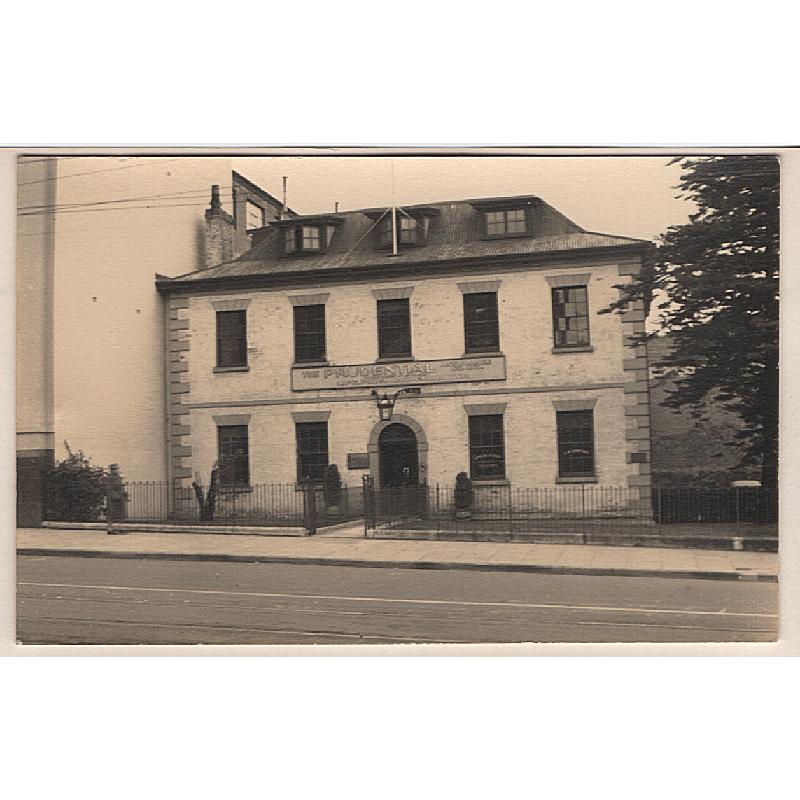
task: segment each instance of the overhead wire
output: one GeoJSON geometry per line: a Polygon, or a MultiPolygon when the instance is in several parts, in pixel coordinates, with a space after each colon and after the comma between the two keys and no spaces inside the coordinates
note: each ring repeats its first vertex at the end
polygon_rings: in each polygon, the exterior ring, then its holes
{"type": "MultiPolygon", "coordinates": [[[[151,165],[155,163],[165,164],[172,163],[179,160],[179,158],[173,158],[165,160],[160,156],[131,156],[131,158],[146,158],[150,160],[146,163],[139,163],[123,165],[104,169],[92,170],[86,172],[57,176],[30,181],[18,183],[18,187],[63,180],[70,178],[121,170],[151,165]],[[154,161],[158,158],[158,162],[154,161]]],[[[120,158],[116,156],[86,156],[86,158],[120,158]]]]}
{"type": "Polygon", "coordinates": [[[384,217],[388,214],[391,209],[387,208],[373,223],[365,232],[351,247],[341,258],[342,263],[344,263],[354,250],[366,236],[374,230],[384,217]]]}
{"type": "MultiPolygon", "coordinates": [[[[23,212],[42,212],[59,211],[68,209],[89,208],[120,203],[137,202],[159,199],[187,199],[209,195],[209,188],[204,189],[190,189],[161,194],[93,201],[56,204],[44,204],[18,207],[18,214],[24,216],[23,212]]],[[[232,185],[219,187],[224,190],[233,189],[232,185]]]]}
{"type": "MultiPolygon", "coordinates": [[[[144,205],[139,205],[116,207],[101,207],[83,208],[37,211],[22,213],[18,214],[19,217],[36,216],[47,214],[53,214],[57,215],[77,213],[107,212],[150,209],[151,210],[186,207],[208,207],[208,200],[203,202],[181,203],[155,203],[144,205]]],[[[177,199],[190,199],[188,198],[174,198],[177,199]]]]}
{"type": "MultiPolygon", "coordinates": [[[[59,155],[55,154],[41,158],[35,158],[22,155],[17,156],[17,162],[16,160],[17,166],[49,162],[58,159],[62,160],[78,158],[88,158],[93,157],[88,155],[75,156],[59,155]]],[[[104,156],[107,157],[114,157],[112,156],[104,156]]]]}

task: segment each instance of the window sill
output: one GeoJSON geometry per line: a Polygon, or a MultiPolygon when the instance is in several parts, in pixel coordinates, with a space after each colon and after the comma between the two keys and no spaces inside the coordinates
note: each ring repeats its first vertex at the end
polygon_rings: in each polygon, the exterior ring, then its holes
{"type": "Polygon", "coordinates": [[[218,485],[218,493],[229,494],[241,494],[252,493],[252,486],[246,485],[226,486],[218,485]]]}
{"type": "Polygon", "coordinates": [[[591,345],[582,345],[578,346],[571,346],[553,347],[550,351],[554,354],[581,353],[588,352],[594,352],[594,347],[591,345]]]}
{"type": "Polygon", "coordinates": [[[486,487],[499,486],[510,486],[510,481],[504,478],[488,479],[472,478],[471,481],[474,486],[486,487]]]}
{"type": "Polygon", "coordinates": [[[219,374],[220,373],[245,372],[248,372],[250,368],[249,365],[245,365],[241,366],[219,367],[213,368],[213,373],[219,374]]]}
{"type": "Polygon", "coordinates": [[[598,483],[598,478],[595,476],[578,476],[574,477],[558,477],[554,480],[556,484],[594,484],[598,483]]]}
{"type": "Polygon", "coordinates": [[[461,359],[475,358],[496,357],[503,357],[504,353],[500,351],[488,351],[484,352],[466,352],[462,354],[461,359]]]}
{"type": "Polygon", "coordinates": [[[330,362],[326,360],[320,361],[296,362],[292,362],[292,368],[307,367],[321,367],[330,366],[330,362]]]}
{"type": "Polygon", "coordinates": [[[410,354],[404,356],[395,356],[378,358],[375,362],[376,364],[396,362],[412,361],[417,360],[410,354]]]}

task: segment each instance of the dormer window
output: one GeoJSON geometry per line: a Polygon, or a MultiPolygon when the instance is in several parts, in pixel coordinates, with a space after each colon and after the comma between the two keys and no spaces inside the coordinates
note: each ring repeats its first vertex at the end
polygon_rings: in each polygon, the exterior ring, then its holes
{"type": "Polygon", "coordinates": [[[284,226],[284,251],[286,255],[303,253],[312,254],[324,253],[331,245],[337,226],[342,220],[338,218],[327,217],[315,222],[309,222],[277,223],[284,226]],[[325,219],[332,219],[333,221],[325,223],[325,219]]]}
{"type": "Polygon", "coordinates": [[[500,237],[517,234],[524,234],[528,232],[526,214],[524,208],[518,208],[514,209],[510,209],[491,211],[485,212],[486,236],[500,237]]]}
{"type": "Polygon", "coordinates": [[[306,253],[318,253],[321,249],[321,230],[320,226],[314,225],[296,225],[286,229],[285,234],[285,251],[287,254],[303,252],[306,253]]]}
{"type": "Polygon", "coordinates": [[[287,254],[296,252],[296,230],[293,226],[292,228],[288,228],[285,232],[285,251],[287,254]]]}
{"type": "Polygon", "coordinates": [[[302,251],[320,251],[320,228],[317,226],[311,226],[303,225],[301,227],[302,245],[302,251]]]}
{"type": "Polygon", "coordinates": [[[515,197],[490,198],[469,201],[479,215],[476,221],[483,229],[483,237],[491,239],[498,238],[532,236],[534,231],[535,208],[541,201],[533,196],[519,196],[515,197]]]}
{"type": "MultiPolygon", "coordinates": [[[[406,246],[418,246],[426,244],[432,217],[439,213],[437,209],[428,207],[418,207],[402,209],[398,207],[395,212],[395,216],[397,228],[397,243],[399,247],[406,246]]],[[[388,209],[380,219],[378,243],[379,247],[391,249],[393,245],[393,218],[391,209],[388,209]]],[[[370,214],[373,218],[377,218],[376,214],[370,214]]]]}
{"type": "Polygon", "coordinates": [[[398,230],[399,244],[418,244],[418,224],[415,219],[402,216],[400,219],[400,224],[398,230]]]}
{"type": "MultiPolygon", "coordinates": [[[[420,229],[417,220],[402,215],[398,213],[397,218],[397,239],[398,245],[415,245],[420,243],[418,238],[420,229]]],[[[383,247],[391,247],[393,235],[392,230],[392,219],[390,214],[382,221],[381,234],[381,243],[383,247]]]]}

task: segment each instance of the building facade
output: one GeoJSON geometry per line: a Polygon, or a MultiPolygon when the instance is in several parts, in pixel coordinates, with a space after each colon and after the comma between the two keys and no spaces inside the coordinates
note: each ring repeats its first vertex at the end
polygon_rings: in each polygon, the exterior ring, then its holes
{"type": "Polygon", "coordinates": [[[164,393],[169,436],[166,457],[173,486],[186,488],[196,475],[205,480],[217,462],[223,489],[245,491],[257,484],[293,484],[305,479],[320,480],[327,465],[336,463],[346,485],[355,486],[368,474],[378,486],[416,483],[452,485],[458,472],[466,472],[480,491],[585,484],[628,488],[637,502],[650,503],[650,438],[647,356],[631,339],[644,330],[645,309],[633,306],[623,314],[598,314],[620,296],[618,285],[636,279],[645,242],[585,231],[536,196],[472,200],[279,219],[253,232],[253,247],[242,256],[211,268],[156,282],[164,302],[164,393]],[[395,398],[391,420],[381,419],[377,401],[395,398]]]}
{"type": "Polygon", "coordinates": [[[283,215],[282,203],[232,168],[232,158],[96,157],[35,156],[18,160],[17,301],[17,516],[19,525],[38,525],[43,515],[43,475],[54,460],[66,456],[65,441],[99,465],[118,463],[129,480],[167,480],[164,452],[166,432],[163,412],[161,301],[153,285],[153,273],[181,274],[237,257],[251,247],[251,231],[283,215]],[[207,208],[211,185],[219,186],[212,209],[207,208]]]}

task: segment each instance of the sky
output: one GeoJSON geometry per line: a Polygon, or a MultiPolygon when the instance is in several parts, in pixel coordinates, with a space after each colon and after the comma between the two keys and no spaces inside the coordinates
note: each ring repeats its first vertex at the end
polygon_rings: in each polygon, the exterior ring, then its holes
{"type": "MultiPolygon", "coordinates": [[[[687,223],[694,204],[677,197],[681,168],[664,156],[405,156],[387,157],[365,156],[180,156],[172,154],[161,157],[80,157],[63,160],[59,168],[58,227],[61,238],[78,234],[95,239],[100,229],[124,234],[163,224],[174,232],[191,218],[201,218],[210,198],[210,183],[221,183],[223,203],[230,198],[230,172],[232,168],[280,199],[284,175],[288,178],[288,205],[300,214],[332,212],[337,202],[341,211],[365,208],[496,196],[537,195],[587,230],[653,240],[672,226],[687,223]],[[80,210],[81,203],[104,204],[103,209],[80,210]],[[119,198],[137,198],[131,203],[107,204],[119,198]],[[130,213],[146,209],[146,214],[130,213]],[[79,206],[66,209],[73,202],[79,206]]],[[[20,166],[22,181],[27,167],[20,166]]]]}
{"type": "Polygon", "coordinates": [[[233,168],[277,197],[281,196],[283,175],[288,177],[288,205],[299,213],[332,212],[337,201],[341,211],[380,206],[410,204],[483,197],[529,194],[541,197],[586,230],[653,240],[671,225],[686,223],[693,204],[677,198],[676,186],[681,174],[680,165],[671,165],[665,156],[563,157],[343,157],[275,157],[231,158],[233,168]]]}

